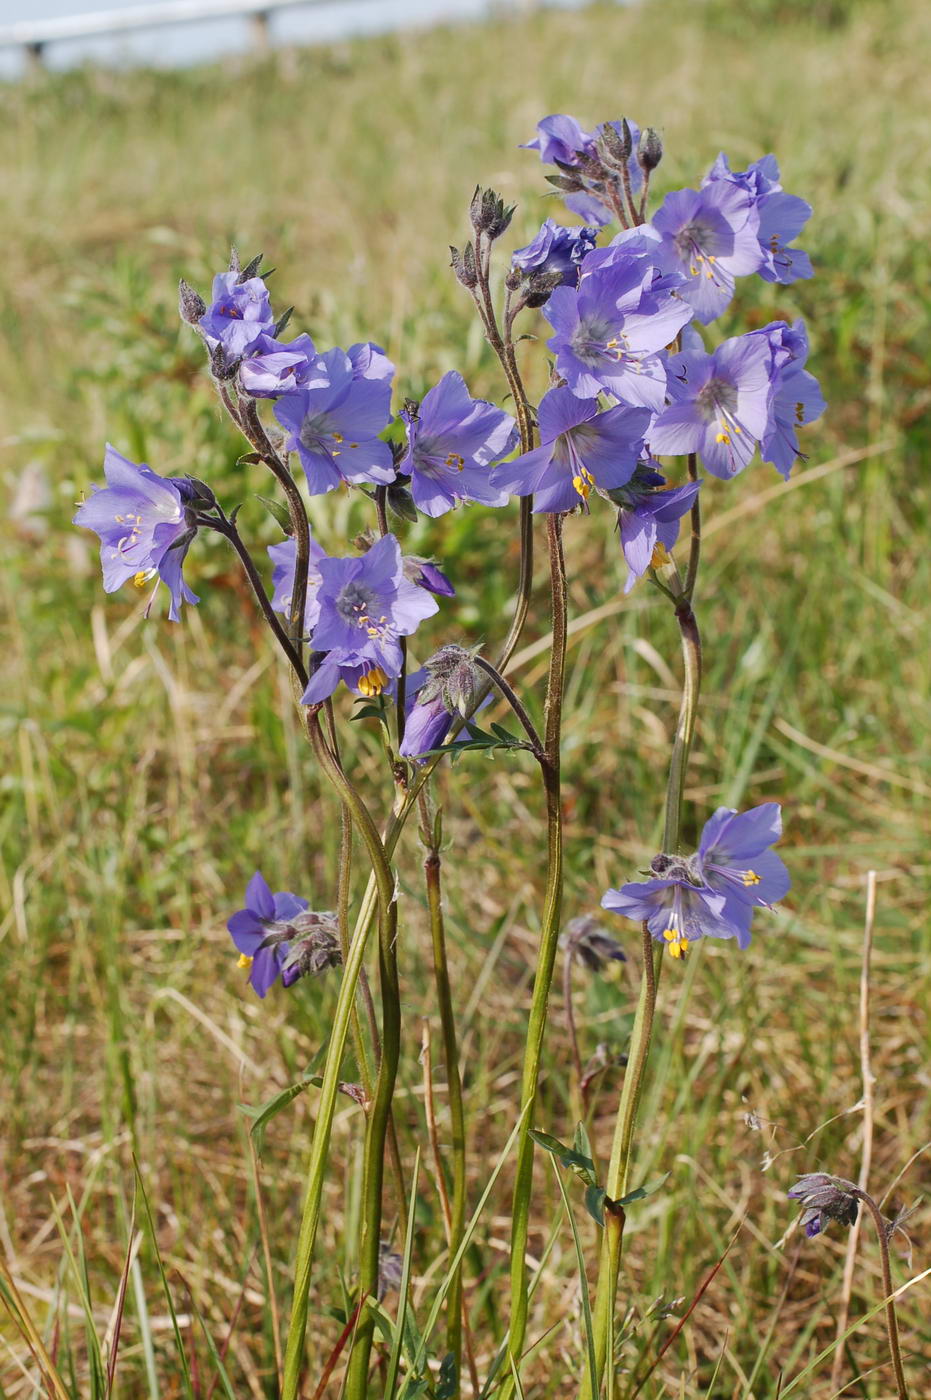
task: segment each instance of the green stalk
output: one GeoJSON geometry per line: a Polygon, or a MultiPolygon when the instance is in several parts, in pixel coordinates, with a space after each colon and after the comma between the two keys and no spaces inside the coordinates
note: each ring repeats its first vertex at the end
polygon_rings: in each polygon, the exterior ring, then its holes
{"type": "MultiPolygon", "coordinates": [[[[439,814],[433,814],[426,790],[420,797],[421,835],[426,851],[424,867],[430,921],[435,981],[442,1031],[451,1127],[452,1194],[450,1203],[449,1246],[450,1257],[455,1260],[464,1235],[466,1199],[466,1128],[455,1018],[446,947],[441,880],[441,826],[439,814]]],[[[462,1259],[452,1269],[447,1301],[446,1347],[455,1360],[456,1390],[458,1395],[462,1364],[463,1316],[462,1259]]]]}
{"type": "MultiPolygon", "coordinates": [[[[363,1240],[360,1285],[363,1294],[374,1294],[377,1283],[384,1145],[399,1050],[400,1013],[394,952],[397,926],[394,879],[384,845],[365,804],[328,747],[315,710],[307,713],[307,731],[318,761],[350,811],[365,844],[372,866],[377,906],[384,1009],[381,1063],[367,1131],[363,1240]],[[378,1163],[373,1163],[375,1141],[379,1142],[378,1163]]],[[[312,1252],[318,1226],[330,1136],[338,1088],[340,1064],[352,1018],[356,989],[366,944],[367,925],[357,926],[346,958],[323,1077],[295,1264],[295,1284],[285,1358],[282,1400],[296,1400],[302,1368],[307,1320],[312,1252]]],[[[363,1345],[366,1367],[372,1327],[369,1319],[367,1347],[363,1345]]],[[[366,1333],[366,1319],[361,1320],[356,1340],[366,1333]]]]}
{"type": "MultiPolygon", "coordinates": [[[[513,1369],[519,1362],[526,1333],[529,1305],[525,1262],[533,1181],[534,1144],[529,1132],[533,1128],[541,1057],[560,926],[562,890],[562,819],[560,793],[560,757],[561,713],[567,630],[567,594],[562,543],[562,516],[548,514],[547,521],[551,580],[552,642],[545,709],[542,771],[544,776],[547,822],[547,870],[540,943],[525,1049],[521,1093],[521,1119],[513,1200],[510,1257],[511,1299],[508,1354],[513,1369]]],[[[506,1382],[505,1391],[509,1393],[512,1382],[506,1382]]]]}
{"type": "MultiPolygon", "coordinates": [[[[633,1141],[650,1050],[658,984],[662,966],[662,946],[653,942],[645,922],[642,926],[642,963],[641,986],[605,1185],[607,1200],[594,1314],[595,1377],[594,1390],[590,1382],[582,1389],[586,1400],[598,1400],[606,1363],[613,1366],[613,1358],[608,1357],[608,1338],[612,1329],[623,1246],[624,1208],[609,1205],[627,1195],[633,1141]]],[[[679,848],[683,789],[696,719],[702,668],[701,640],[689,597],[680,595],[676,604],[676,617],[680,630],[684,663],[683,691],[668,780],[665,805],[663,851],[674,854],[679,848]]],[[[693,534],[689,576],[693,585],[697,572],[700,535],[693,534]]]]}

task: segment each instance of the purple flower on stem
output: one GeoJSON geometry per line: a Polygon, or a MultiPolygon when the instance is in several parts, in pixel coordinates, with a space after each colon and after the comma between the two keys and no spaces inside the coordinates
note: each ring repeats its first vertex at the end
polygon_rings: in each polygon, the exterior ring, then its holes
{"type": "MultiPolygon", "coordinates": [[[[268,546],[268,552],[274,564],[272,578],[274,591],[271,602],[273,610],[286,616],[290,615],[297,551],[296,541],[291,537],[277,544],[268,546]]],[[[311,633],[318,619],[320,610],[317,596],[322,580],[319,570],[319,562],[328,557],[321,545],[311,537],[310,542],[304,625],[306,633],[311,633]]]]}
{"type": "Polygon", "coordinates": [[[595,132],[586,132],[575,118],[568,115],[554,114],[541,119],[537,126],[537,136],[528,143],[522,143],[520,148],[538,150],[543,164],[559,163],[576,166],[580,155],[593,155],[596,137],[595,132]]]}
{"type": "Polygon", "coordinates": [[[453,722],[454,714],[447,707],[440,693],[428,694],[426,699],[421,698],[420,691],[427,687],[427,672],[423,668],[408,678],[408,691],[409,697],[404,736],[398,751],[402,757],[418,758],[441,746],[453,722]]]}
{"type": "Polygon", "coordinates": [[[431,593],[408,580],[397,539],[390,534],[377,541],[364,555],[348,558],[321,558],[317,565],[321,578],[317,593],[318,619],[311,642],[315,651],[328,653],[312,676],[301,700],[306,704],[317,704],[331,695],[341,680],[358,693],[367,696],[380,695],[401,672],[403,653],[397,638],[412,634],[422,620],[438,611],[438,605],[431,593]]]}
{"type": "Polygon", "coordinates": [[[718,181],[727,181],[746,191],[754,198],[759,219],[757,235],[763,260],[758,270],[760,277],[769,282],[787,284],[813,276],[813,271],[808,253],[789,246],[802,230],[812,213],[811,206],[800,197],[788,194],[782,189],[778,163],[771,153],[752,163],[744,172],[732,172],[726,156],[720,153],[703,184],[703,189],[718,181]]]}
{"type": "MultiPolygon", "coordinates": [[[[484,677],[474,660],[474,653],[456,645],[447,645],[434,654],[423,667],[408,678],[405,734],[399,749],[401,756],[419,758],[442,745],[455,717],[468,717],[473,711],[484,677]]],[[[492,701],[489,694],[478,708],[483,708],[492,701]]]]}
{"type": "Polygon", "coordinates": [[[461,374],[451,370],[427,393],[418,408],[403,409],[401,415],[407,426],[408,450],[398,469],[411,477],[411,492],[417,509],[434,518],[450,510],[460,499],[497,507],[507,503],[507,494],[491,485],[488,467],[511,450],[516,436],[513,417],[486,401],[471,398],[461,374]]]}
{"type": "Polygon", "coordinates": [[[548,218],[543,224],[531,243],[512,254],[512,263],[527,273],[562,274],[563,285],[576,286],[578,281],[580,265],[583,259],[595,246],[598,229],[591,226],[565,227],[548,218]]]}
{"type": "Polygon", "coordinates": [[[317,358],[314,343],[309,335],[302,334],[289,343],[280,341],[263,332],[249,351],[240,366],[240,382],[244,392],[255,398],[274,398],[309,385],[321,385],[327,382],[326,373],[314,367],[317,358]]]}
{"type": "Polygon", "coordinates": [[[387,380],[355,377],[351,361],[343,351],[335,348],[317,360],[317,369],[323,368],[328,382],[307,387],[287,395],[277,402],[273,413],[286,432],[286,449],[298,453],[312,495],[330,491],[343,482],[390,483],[395,477],[391,448],[378,437],[389,421],[391,387],[387,380]]]}
{"type": "Polygon", "coordinates": [[[702,937],[736,938],[739,948],[748,947],[753,909],[769,906],[785,894],[791,884],[783,862],[768,849],[781,836],[781,812],[778,804],[768,803],[741,814],[730,808],[719,808],[704,827],[698,852],[690,857],[661,853],[650,864],[655,877],[607,891],[601,901],[603,907],[635,921],[645,920],[653,938],[667,945],[673,958],[685,958],[691,943],[702,937]]]}
{"type": "Polygon", "coordinates": [[[804,321],[798,318],[790,328],[786,322],[773,322],[754,334],[767,339],[772,352],[774,381],[767,426],[761,441],[761,458],[773,464],[787,480],[797,459],[803,457],[798,444],[797,429],[819,417],[827,407],[817,379],[804,368],[810,350],[804,321]]]}
{"type": "Polygon", "coordinates": [[[434,562],[417,556],[404,556],[403,561],[405,576],[412,582],[436,595],[450,597],[455,596],[455,589],[448,577],[434,562]]]}
{"type": "Polygon", "coordinates": [[[729,479],[747,467],[770,422],[769,404],[774,380],[772,354],[768,339],[756,332],[725,340],[711,355],[698,351],[688,351],[670,358],[668,365],[668,390],[673,403],[658,414],[648,435],[651,451],[657,455],[699,452],[708,471],[722,479],[729,479]]]}
{"type": "Polygon", "coordinates": [[[598,399],[579,399],[568,387],[550,389],[540,403],[538,417],[541,446],[495,468],[492,477],[492,484],[520,496],[535,494],[534,512],[563,513],[586,501],[593,487],[605,491],[626,485],[634,473],[651,417],[649,410],[619,405],[600,413],[598,399]]]}
{"type": "Polygon", "coordinates": [[[689,482],[680,487],[668,488],[664,476],[641,463],[631,481],[619,493],[612,493],[612,499],[619,505],[618,524],[621,548],[629,569],[624,591],[628,593],[650,567],[658,568],[664,564],[678,537],[681,519],[691,508],[701,486],[701,481],[689,482]]]}
{"type": "Polygon", "coordinates": [[[821,1233],[833,1219],[852,1227],[856,1223],[859,1207],[857,1188],[853,1182],[824,1173],[810,1173],[800,1176],[795,1186],[787,1192],[787,1197],[801,1201],[803,1208],[801,1223],[807,1236],[811,1238],[821,1233]]]}
{"type": "Polygon", "coordinates": [[[91,496],[78,508],[72,522],[95,532],[100,538],[104,590],[110,594],[131,579],[138,588],[156,576],[168,586],[171,598],[169,619],[178,622],[182,603],[196,604],[199,600],[187,586],[181,575],[183,561],[197,528],[195,514],[189,503],[197,499],[198,490],[188,478],[162,478],[146,465],[132,463],[108,443],[103,466],[107,487],[93,487],[91,496]]]}
{"type": "Polygon", "coordinates": [[[255,346],[261,336],[273,334],[275,322],[271,309],[268,291],[261,277],[251,277],[242,282],[237,270],[215,275],[212,291],[213,301],[199,322],[200,329],[211,343],[222,347],[228,362],[238,359],[255,346]]]}
{"type": "Polygon", "coordinates": [[[287,943],[294,934],[292,921],[308,908],[308,902],[290,892],[272,893],[261,873],[256,871],[246,889],[245,908],[234,913],[228,921],[227,927],[240,954],[240,966],[250,968],[249,983],[262,999],[281,974],[284,985],[289,985],[301,974],[295,969],[290,973],[284,970],[288,950],[287,943]]]}
{"type": "MultiPolygon", "coordinates": [[[[618,177],[616,167],[603,167],[598,150],[598,136],[605,126],[622,136],[623,124],[620,120],[605,123],[593,132],[586,132],[574,117],[555,113],[538,122],[536,138],[521,148],[539,150],[543,163],[579,168],[581,179],[589,181],[595,187],[563,196],[567,207],[588,223],[603,225],[615,217],[613,209],[600,197],[606,179],[616,181],[618,177]]],[[[632,147],[627,164],[627,176],[632,194],[638,192],[642,186],[643,174],[637,156],[640,138],[640,128],[634,121],[627,121],[632,147]]]]}
{"type": "Polygon", "coordinates": [[[703,324],[711,322],[725,310],[733,296],[735,276],[757,272],[763,259],[758,239],[759,215],[754,198],[749,192],[727,181],[715,181],[699,190],[685,189],[669,194],[652,219],[652,225],[663,241],[657,255],[666,271],[679,271],[686,281],[677,294],[693,307],[696,318],[703,324]]]}
{"type": "Polygon", "coordinates": [[[577,397],[592,398],[605,390],[626,404],[658,410],[664,405],[666,394],[666,370],[660,353],[692,315],[691,307],[670,292],[656,268],[635,261],[605,268],[583,276],[579,288],[557,287],[542,311],[556,333],[547,343],[556,356],[557,370],[577,397]]]}

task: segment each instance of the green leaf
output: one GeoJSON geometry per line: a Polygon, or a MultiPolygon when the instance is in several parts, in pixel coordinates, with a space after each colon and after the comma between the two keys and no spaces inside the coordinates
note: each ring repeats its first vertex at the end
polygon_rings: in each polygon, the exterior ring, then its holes
{"type": "Polygon", "coordinates": [[[615,1207],[624,1207],[631,1203],[643,1199],[659,1190],[665,1183],[670,1173],[666,1172],[663,1176],[643,1186],[637,1188],[611,1204],[615,1207]]]}
{"type": "Polygon", "coordinates": [[[250,1132],[255,1141],[258,1151],[262,1150],[264,1131],[269,1122],[295,1098],[315,1083],[320,1083],[318,1069],[325,1055],[328,1042],[324,1042],[306,1068],[300,1080],[290,1085],[260,1105],[254,1106],[243,1104],[238,1105],[240,1111],[253,1120],[250,1132]]]}
{"type": "Polygon", "coordinates": [[[458,1374],[454,1355],[448,1352],[443,1358],[441,1363],[436,1391],[436,1400],[453,1400],[458,1391],[458,1374]]]}
{"type": "MultiPolygon", "coordinates": [[[[293,533],[293,528],[289,512],[280,502],[256,493],[256,497],[264,506],[280,526],[286,535],[290,537],[293,533]]],[[[248,457],[255,457],[257,454],[247,454],[248,457]]]]}
{"type": "Polygon", "coordinates": [[[566,1146],[548,1134],[534,1130],[530,1130],[529,1136],[540,1146],[557,1158],[561,1165],[576,1172],[590,1185],[596,1184],[594,1163],[591,1157],[566,1146]]]}
{"type": "Polygon", "coordinates": [[[604,1228],[604,1206],[606,1195],[604,1188],[595,1184],[591,1184],[586,1188],[584,1199],[585,1208],[594,1221],[600,1226],[604,1228]]]}

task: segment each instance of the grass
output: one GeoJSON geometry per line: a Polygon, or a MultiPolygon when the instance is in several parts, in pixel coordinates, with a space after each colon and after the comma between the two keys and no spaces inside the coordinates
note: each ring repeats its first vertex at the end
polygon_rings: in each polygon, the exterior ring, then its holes
{"type": "MultiPolygon", "coordinates": [[[[745,957],[708,949],[666,984],[637,1174],[670,1178],[632,1217],[619,1397],[627,1396],[671,1327],[656,1299],[692,1298],[738,1228],[736,1244],[642,1394],[768,1400],[832,1340],[844,1240],[778,1244],[792,1217],[783,1194],[798,1170],[825,1168],[856,1177],[861,1130],[856,1008],[865,871],[880,872],[872,1012],[877,1101],[873,1184],[923,1203],[929,1102],[928,755],[928,248],[927,118],[922,99],[931,23],[923,5],[858,6],[843,26],[723,22],[722,11],[675,3],[561,14],[166,73],[77,71],[0,91],[3,172],[0,377],[7,513],[0,566],[8,640],[2,655],[3,790],[0,1238],[20,1299],[73,1396],[104,1394],[93,1336],[108,1332],[130,1249],[115,1395],[273,1395],[272,1290],[284,1310],[315,1091],[304,1092],[267,1128],[258,1179],[269,1229],[264,1242],[241,1102],[257,1105],[299,1077],[324,1040],[335,987],[326,981],[260,1005],[246,995],[223,925],[257,863],[273,883],[331,904],[338,831],[296,727],[286,682],[221,541],[198,543],[193,573],[204,602],[180,627],[142,619],[132,596],[103,597],[91,544],[68,526],[77,495],[98,476],[104,438],[163,472],[191,471],[219,485],[255,541],[274,538],[254,492],[268,490],[221,419],[173,302],[179,274],[205,289],[231,241],[277,265],[277,290],[322,345],[373,337],[399,362],[401,391],[416,396],[445,368],[462,368],[475,392],[501,397],[494,365],[446,264],[476,181],[520,202],[510,247],[524,243],[546,211],[536,157],[516,149],[543,113],[569,109],[590,122],[625,111],[664,130],[663,187],[693,183],[722,147],[737,163],[775,149],[787,184],[817,207],[807,239],[819,276],[789,289],[744,285],[725,332],[805,314],[831,413],[807,436],[811,462],[791,490],[758,465],[728,487],[710,482],[700,606],[709,668],[688,795],[695,825],[714,804],[784,800],[794,892],[745,957]],[[134,1153],[152,1217],[134,1188],[134,1153]]],[[[566,733],[567,916],[590,909],[654,851],[677,694],[676,638],[663,606],[642,589],[626,601],[608,513],[568,522],[572,618],[566,733]]],[[[528,759],[471,759],[444,775],[447,917],[461,1002],[475,1205],[514,1124],[520,1051],[539,916],[538,790],[528,759]]],[[[398,1111],[405,1161],[423,1148],[413,1261],[413,1313],[421,1326],[446,1266],[442,1219],[425,1125],[420,1023],[433,1015],[419,849],[412,833],[401,847],[405,1037],[398,1111]]],[[[555,1329],[521,1372],[527,1397],[573,1396],[585,1365],[575,1246],[548,1163],[540,1161],[532,1252],[542,1265],[529,1336],[555,1329]]],[[[460,622],[470,639],[500,636],[515,572],[514,513],[461,513],[407,535],[412,548],[438,554],[460,583],[460,622]]],[[[344,1100],[310,1315],[310,1375],[315,1386],[343,1328],[360,1186],[359,1112],[344,1100]]],[[[506,1163],[466,1262],[482,1371],[499,1339],[509,1200],[506,1163]]],[[[634,1007],[629,983],[578,978],[576,1003],[586,1049],[623,1050],[634,1007]]],[[[571,1136],[565,1019],[554,1001],[540,1128],[571,1136]]],[[[844,1375],[875,1400],[890,1393],[878,1316],[851,1337],[844,1375]]],[[[900,1305],[906,1364],[917,1397],[931,1352],[927,1294],[920,1284],[900,1305]]],[[[41,1395],[27,1346],[12,1327],[0,1354],[0,1396],[41,1395]]],[[[354,771],[373,802],[388,803],[373,736],[357,726],[349,740],[354,771]]],[[[543,584],[516,674],[540,713],[543,584]]],[[[324,543],[365,523],[356,504],[313,502],[324,543]]],[[[851,1317],[877,1302],[878,1263],[864,1243],[851,1317]]],[[[606,1150],[618,1082],[610,1077],[598,1099],[591,1135],[606,1150]]],[[[568,1182],[590,1271],[597,1240],[568,1182]]],[[[532,387],[544,384],[543,354],[526,349],[532,387]]],[[[827,1400],[827,1362],[803,1389],[827,1400]]],[[[899,1248],[898,1281],[923,1266],[899,1248]]],[[[435,1075],[441,1140],[446,1126],[442,1073],[435,1075]]]]}

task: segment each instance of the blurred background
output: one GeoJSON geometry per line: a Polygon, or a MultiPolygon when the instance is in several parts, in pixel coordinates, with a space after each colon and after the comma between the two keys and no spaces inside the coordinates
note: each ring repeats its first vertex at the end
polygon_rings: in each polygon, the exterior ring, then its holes
{"type": "MultiPolygon", "coordinates": [[[[643,0],[643,4],[537,8],[303,46],[273,18],[271,51],[256,57],[236,33],[152,30],[133,47],[134,62],[81,62],[49,46],[48,68],[0,85],[2,607],[0,958],[0,1241],[11,1275],[75,1396],[95,1395],[92,1335],[105,1335],[130,1240],[134,1152],[150,1199],[157,1244],[198,1388],[186,1389],[151,1234],[136,1246],[115,1395],[213,1394],[208,1334],[223,1350],[235,1395],[274,1395],[273,1323],[255,1197],[261,1179],[273,1287],[284,1309],[315,1091],[269,1125],[257,1179],[243,1113],[298,1078],[326,1038],[335,977],[256,1002],[242,980],[224,925],[257,865],[273,885],[332,906],[337,824],[293,717],[288,683],[221,539],[198,539],[186,571],[202,602],[178,625],[142,616],[137,594],[103,595],[94,539],[69,526],[76,502],[100,476],[104,441],[164,474],[192,473],[210,482],[260,553],[280,536],[255,495],[272,491],[217,408],[196,338],[176,317],[178,276],[206,293],[235,242],[245,259],[263,249],[274,302],[323,347],[372,338],[397,362],[399,402],[458,367],[475,393],[503,401],[500,374],[448,264],[479,181],[519,205],[498,264],[560,210],[525,143],[544,114],[571,111],[586,126],[625,115],[661,130],[666,151],[655,192],[698,183],[720,149],[737,169],[770,150],[815,214],[802,239],[817,275],[786,289],[746,278],[714,337],[804,315],[828,408],[788,486],[767,466],[704,488],[707,541],[698,603],[708,669],[688,793],[691,836],[715,806],[783,801],[793,892],[746,952],[705,947],[665,987],[638,1176],[671,1175],[630,1222],[631,1256],[619,1395],[626,1396],[669,1328],[664,1304],[693,1294],[740,1226],[736,1244],[644,1394],[768,1399],[833,1339],[844,1239],[780,1242],[793,1217],[783,1193],[805,1169],[858,1175],[862,1133],[857,1001],[866,871],[879,872],[872,1020],[877,1101],[872,1184],[895,1205],[919,1202],[913,1258],[897,1241],[897,1282],[927,1266],[929,986],[929,394],[928,8],[917,0],[643,0]]],[[[610,508],[567,522],[572,630],[566,719],[567,917],[596,909],[603,889],[633,877],[655,850],[678,691],[677,637],[664,600],[641,587],[626,599],[610,508]]],[[[539,924],[541,798],[529,759],[472,755],[442,775],[449,929],[462,1023],[476,1199],[514,1121],[521,1043],[539,924]]],[[[516,576],[516,511],[467,510],[405,530],[405,550],[438,557],[459,591],[415,639],[420,660],[441,640],[496,643],[506,629],[516,576]]],[[[424,1146],[414,1304],[422,1309],[446,1246],[425,1127],[421,1027],[435,1023],[418,841],[412,828],[400,849],[405,1033],[399,1111],[404,1156],[424,1146]]],[[[539,1259],[554,1228],[530,1335],[556,1329],[523,1376],[528,1396],[574,1396],[582,1363],[577,1262],[550,1173],[539,1170],[533,1254],[539,1259]]],[[[359,1192],[360,1120],[348,1098],[341,1110],[311,1317],[312,1384],[339,1336],[359,1192]]],[[[471,1312],[486,1364],[500,1329],[510,1194],[505,1170],[468,1267],[471,1312]]],[[[583,1053],[623,1054],[633,1014],[632,973],[575,979],[583,1053]]],[[[571,1135],[568,1040],[555,995],[539,1127],[571,1135]]],[[[902,1300],[903,1337],[916,1396],[930,1390],[931,1314],[921,1284],[902,1300]]],[[[878,1318],[851,1337],[842,1373],[868,1398],[889,1395],[878,1318]]],[[[544,573],[513,677],[539,716],[545,665],[544,573]]],[[[348,760],[375,811],[391,805],[374,733],[346,726],[348,760]]],[[[315,532],[333,550],[368,522],[362,501],[337,494],[311,502],[315,532]]],[[[0,1394],[38,1394],[24,1341],[1,1320],[0,1394]]],[[[852,1318],[879,1298],[875,1256],[867,1243],[855,1278],[852,1318]]],[[[619,1083],[609,1070],[596,1101],[592,1137],[605,1150],[619,1083]]],[[[543,344],[523,349],[532,393],[547,382],[543,344]]],[[[441,1066],[433,1071],[441,1141],[449,1135],[441,1066]]],[[[376,10],[423,19],[426,7],[383,1],[376,10]]],[[[823,1366],[798,1393],[833,1395],[823,1366]]],[[[324,11],[305,11],[303,41],[324,11]]],[[[581,1223],[590,1265],[598,1243],[581,1223]]]]}

